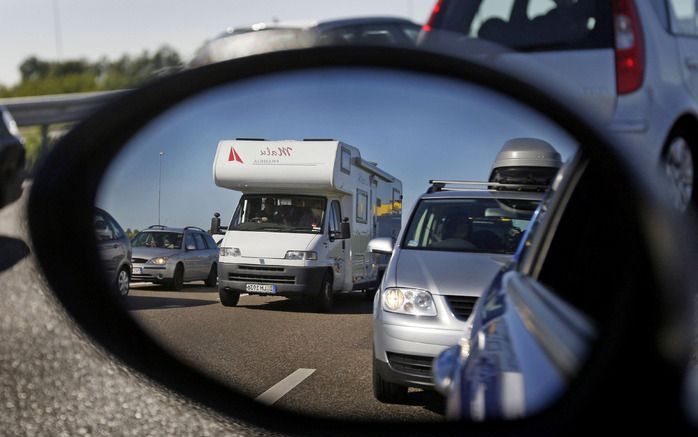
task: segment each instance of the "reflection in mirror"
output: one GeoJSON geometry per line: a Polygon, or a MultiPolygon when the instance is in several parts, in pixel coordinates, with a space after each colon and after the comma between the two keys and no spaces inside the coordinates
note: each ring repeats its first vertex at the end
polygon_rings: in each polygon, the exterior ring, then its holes
{"type": "MultiPolygon", "coordinates": [[[[167,111],[133,137],[103,179],[97,204],[130,239],[129,286],[121,295],[124,307],[152,336],[186,362],[260,402],[308,414],[356,420],[443,420],[444,399],[432,389],[431,360],[470,332],[474,304],[515,251],[557,168],[575,154],[578,144],[559,127],[531,109],[485,89],[459,81],[388,70],[330,69],[282,74],[240,82],[206,92],[167,111]],[[395,249],[370,251],[369,241],[375,246],[395,249]]],[[[107,226],[95,224],[99,237],[111,232],[107,226]]]]}

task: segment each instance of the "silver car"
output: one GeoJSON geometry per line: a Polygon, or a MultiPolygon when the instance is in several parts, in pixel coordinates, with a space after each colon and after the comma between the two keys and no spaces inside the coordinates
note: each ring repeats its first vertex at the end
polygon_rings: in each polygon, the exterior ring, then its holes
{"type": "Polygon", "coordinates": [[[520,65],[523,72],[532,65],[537,65],[541,85],[548,87],[552,79],[558,79],[568,87],[580,103],[587,103],[600,121],[627,143],[634,158],[644,159],[648,168],[655,169],[658,163],[662,165],[672,188],[671,193],[678,208],[682,210],[697,200],[695,163],[698,158],[698,8],[694,0],[437,0],[437,7],[420,35],[420,46],[459,55],[471,55],[483,50],[496,54],[495,58],[511,67],[520,65]]]}
{"type": "Polygon", "coordinates": [[[154,225],[139,233],[131,240],[132,250],[132,282],[150,282],[158,284],[164,284],[175,290],[181,290],[184,282],[204,279],[206,286],[213,287],[217,284],[218,249],[212,237],[202,229],[194,227],[172,228],[158,225],[154,225]]]}
{"type": "Polygon", "coordinates": [[[493,189],[495,183],[481,183],[471,187],[449,188],[447,183],[435,181],[433,187],[419,199],[394,248],[388,238],[371,240],[370,249],[376,253],[393,253],[374,302],[373,315],[374,354],[373,359],[373,387],[375,397],[382,402],[399,403],[406,400],[408,386],[432,388],[431,368],[433,359],[444,349],[458,342],[469,323],[474,305],[481,294],[510,259],[543,196],[542,192],[518,192],[493,189]]]}

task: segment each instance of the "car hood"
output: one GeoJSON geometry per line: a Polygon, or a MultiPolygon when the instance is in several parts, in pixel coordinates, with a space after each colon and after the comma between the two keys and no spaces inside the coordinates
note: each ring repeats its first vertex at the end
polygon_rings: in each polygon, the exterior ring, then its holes
{"type": "Polygon", "coordinates": [[[229,231],[224,238],[221,246],[239,248],[243,258],[252,258],[283,259],[288,250],[313,250],[313,240],[319,237],[319,234],[296,233],[272,232],[240,231],[229,231]]]}
{"type": "Polygon", "coordinates": [[[511,259],[510,255],[458,252],[435,251],[404,249],[399,251],[396,269],[396,286],[411,287],[425,289],[436,295],[449,295],[480,296],[491,283],[498,271],[511,259]]]}
{"type": "Polygon", "coordinates": [[[155,257],[164,256],[173,256],[179,252],[179,250],[171,249],[156,248],[142,247],[132,247],[132,258],[141,258],[150,259],[155,257]]]}

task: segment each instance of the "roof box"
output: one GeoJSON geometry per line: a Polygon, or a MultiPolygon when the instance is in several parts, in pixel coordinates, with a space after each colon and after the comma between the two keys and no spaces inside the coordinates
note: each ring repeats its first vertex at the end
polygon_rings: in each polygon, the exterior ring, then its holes
{"type": "Polygon", "coordinates": [[[494,161],[490,175],[489,181],[507,184],[517,184],[550,185],[558,170],[562,165],[561,156],[551,144],[540,139],[530,138],[515,138],[506,142],[494,161]]]}

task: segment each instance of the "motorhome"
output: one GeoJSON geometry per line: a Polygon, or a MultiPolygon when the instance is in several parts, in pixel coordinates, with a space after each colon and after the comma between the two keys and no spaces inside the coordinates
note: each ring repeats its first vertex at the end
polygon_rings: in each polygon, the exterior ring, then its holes
{"type": "Polygon", "coordinates": [[[236,139],[219,141],[213,165],[213,177],[216,185],[242,193],[220,248],[218,285],[221,303],[225,306],[236,306],[241,293],[309,298],[321,312],[331,309],[334,293],[376,289],[387,263],[387,257],[369,252],[366,245],[373,237],[397,238],[401,225],[402,185],[400,180],[378,167],[376,163],[363,159],[359,149],[337,140],[281,140],[236,139]]]}

